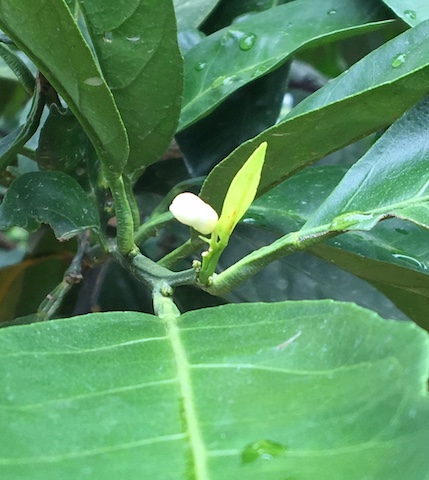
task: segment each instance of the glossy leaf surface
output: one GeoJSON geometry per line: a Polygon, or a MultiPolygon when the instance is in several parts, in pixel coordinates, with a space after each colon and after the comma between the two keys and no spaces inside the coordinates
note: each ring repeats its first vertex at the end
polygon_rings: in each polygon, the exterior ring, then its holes
{"type": "Polygon", "coordinates": [[[332,222],[351,221],[352,225],[346,226],[347,230],[369,230],[379,221],[387,217],[396,217],[408,220],[429,229],[429,145],[427,141],[427,125],[429,121],[429,99],[428,97],[392,125],[387,131],[374,145],[348,172],[329,197],[303,227],[305,229],[332,222]]]}
{"type": "Polygon", "coordinates": [[[0,208],[0,229],[5,229],[15,225],[30,230],[36,230],[41,223],[48,223],[52,228],[57,238],[61,240],[66,240],[85,230],[92,228],[97,229],[99,225],[98,215],[94,204],[88,199],[88,195],[72,177],[60,172],[43,171],[23,174],[14,181],[8,190],[0,208]]]}
{"type": "Polygon", "coordinates": [[[239,147],[210,173],[203,187],[202,197],[216,208],[221,203],[230,182],[247,157],[263,141],[267,141],[269,146],[266,161],[266,166],[261,179],[259,194],[263,193],[303,166],[315,161],[363,136],[391,123],[426,94],[429,81],[429,22],[424,22],[380,47],[293,109],[283,122],[267,130],[239,147]],[[406,53],[406,60],[398,66],[395,62],[402,53],[406,53]],[[370,70],[373,74],[367,75],[370,70]]]}
{"type": "Polygon", "coordinates": [[[411,26],[414,26],[428,19],[429,19],[429,3],[425,0],[382,0],[388,6],[402,19],[411,26]]]}
{"type": "Polygon", "coordinates": [[[426,387],[429,343],[427,334],[410,323],[384,321],[372,313],[354,305],[328,302],[232,305],[188,313],[166,325],[151,315],[135,313],[108,313],[4,329],[0,333],[2,379],[0,422],[3,448],[0,463],[3,478],[42,479],[76,479],[84,472],[96,472],[99,480],[123,476],[133,480],[145,476],[162,480],[198,479],[213,480],[229,478],[273,480],[298,477],[307,480],[378,478],[425,480],[429,466],[427,455],[429,406],[426,387]]]}
{"type": "Polygon", "coordinates": [[[103,0],[81,1],[80,6],[83,11],[102,71],[111,90],[125,125],[129,137],[130,153],[125,170],[128,176],[136,178],[147,165],[159,159],[167,148],[176,129],[179,114],[182,89],[182,61],[177,43],[174,9],[171,0],[130,1],[124,0],[107,3],[103,0]]]}
{"type": "Polygon", "coordinates": [[[34,2],[30,0],[0,0],[0,26],[22,51],[27,54],[53,86],[65,100],[82,125],[94,145],[103,164],[105,174],[115,178],[120,175],[128,156],[128,143],[126,133],[111,93],[88,45],[79,30],[65,2],[56,0],[47,0],[43,2],[34,2]],[[43,17],[43,22],[34,20],[43,17]]]}
{"type": "Polygon", "coordinates": [[[387,18],[385,9],[369,0],[360,1],[346,0],[340,3],[334,0],[321,2],[313,0],[298,0],[252,16],[236,25],[223,29],[205,38],[185,55],[185,89],[179,130],[183,129],[209,113],[229,95],[245,84],[265,74],[285,62],[288,57],[298,49],[314,41],[329,37],[338,38],[359,30],[363,32],[369,29],[379,28],[379,23],[387,18]]]}
{"type": "Polygon", "coordinates": [[[174,6],[176,14],[178,27],[179,29],[196,28],[199,26],[210,13],[220,0],[174,0],[174,6]]]}
{"type": "MultiPolygon", "coordinates": [[[[309,248],[310,252],[370,282],[387,295],[408,315],[421,326],[429,329],[427,310],[418,305],[429,305],[429,257],[427,249],[428,233],[424,228],[394,218],[378,224],[372,231],[357,231],[344,234],[322,243],[315,244],[309,248]]],[[[335,188],[347,171],[345,167],[331,166],[323,167],[308,167],[265,194],[254,202],[243,219],[244,224],[256,226],[283,234],[299,230],[335,188]]]]}

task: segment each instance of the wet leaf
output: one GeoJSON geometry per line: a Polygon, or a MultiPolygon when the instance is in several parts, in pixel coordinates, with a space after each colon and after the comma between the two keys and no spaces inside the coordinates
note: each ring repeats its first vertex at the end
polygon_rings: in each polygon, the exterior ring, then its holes
{"type": "Polygon", "coordinates": [[[3,448],[0,470],[4,478],[76,479],[84,472],[97,472],[97,479],[112,479],[112,475],[141,480],[142,464],[147,478],[172,479],[207,478],[218,480],[229,478],[274,480],[297,477],[307,480],[378,478],[425,480],[429,465],[425,447],[429,441],[427,383],[429,341],[427,334],[410,323],[384,321],[373,313],[349,304],[323,301],[268,304],[230,305],[186,313],[176,322],[163,322],[150,315],[138,313],[91,314],[70,319],[1,329],[0,334],[2,388],[1,392],[0,429],[3,448]]]}
{"type": "Polygon", "coordinates": [[[86,22],[102,71],[111,90],[128,133],[130,152],[125,169],[125,174],[135,181],[146,166],[158,160],[167,148],[175,131],[180,111],[182,88],[182,60],[177,43],[177,39],[174,10],[171,1],[139,0],[131,2],[124,0],[107,3],[103,0],[80,1],[80,6],[85,16],[86,22]]]}
{"type": "Polygon", "coordinates": [[[414,26],[428,19],[429,19],[429,3],[425,0],[382,0],[388,6],[403,20],[411,26],[414,26]]]}
{"type": "Polygon", "coordinates": [[[0,207],[0,229],[6,229],[14,225],[31,230],[36,230],[43,223],[50,224],[57,238],[61,240],[66,240],[87,229],[99,229],[98,215],[94,204],[83,189],[72,177],[60,172],[43,171],[23,174],[15,180],[9,188],[0,207]]]}
{"type": "Polygon", "coordinates": [[[1,0],[0,5],[0,27],[14,42],[21,50],[25,52],[64,99],[81,124],[91,140],[103,164],[105,175],[116,178],[121,174],[128,155],[128,142],[125,130],[111,93],[91,51],[64,1],[50,0],[35,3],[31,0],[1,0]],[[34,21],[38,18],[44,21],[34,21]]]}
{"type": "Polygon", "coordinates": [[[197,28],[211,12],[219,2],[219,0],[174,0],[174,6],[176,14],[178,27],[181,30],[189,28],[197,28]]]}

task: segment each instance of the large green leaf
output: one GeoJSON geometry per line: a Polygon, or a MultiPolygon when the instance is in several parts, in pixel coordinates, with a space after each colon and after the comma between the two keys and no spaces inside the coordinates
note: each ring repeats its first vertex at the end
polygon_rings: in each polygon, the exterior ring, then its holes
{"type": "Polygon", "coordinates": [[[429,410],[427,395],[428,335],[410,323],[384,321],[371,312],[351,305],[326,301],[267,304],[231,305],[191,312],[165,323],[149,315],[136,313],[93,314],[72,319],[8,328],[0,332],[0,364],[2,380],[0,417],[2,448],[0,467],[3,478],[37,479],[73,479],[96,475],[99,480],[114,478],[172,480],[188,479],[211,480],[230,478],[271,480],[299,478],[305,480],[383,480],[426,480],[429,463],[427,455],[429,410]]]}
{"type": "Polygon", "coordinates": [[[80,1],[80,6],[84,13],[89,32],[103,73],[112,92],[128,133],[130,148],[130,153],[125,170],[128,176],[135,178],[141,173],[145,166],[159,159],[168,146],[175,131],[180,111],[182,88],[182,61],[177,42],[174,8],[170,0],[124,0],[112,2],[102,0],[80,1]]]}
{"type": "Polygon", "coordinates": [[[387,131],[374,145],[348,172],[328,198],[302,228],[306,229],[332,222],[337,217],[338,221],[353,222],[345,228],[349,230],[369,230],[379,221],[388,217],[396,217],[408,220],[429,229],[429,144],[427,140],[427,126],[429,122],[429,98],[426,98],[392,125],[387,131]]]}
{"type": "Polygon", "coordinates": [[[177,24],[179,29],[197,28],[211,12],[219,1],[220,0],[174,0],[174,4],[177,20],[177,24]]]}
{"type": "Polygon", "coordinates": [[[283,122],[269,129],[238,148],[209,174],[202,191],[202,197],[217,209],[221,205],[229,184],[234,176],[251,152],[263,141],[267,141],[269,145],[259,193],[263,193],[303,166],[321,158],[363,136],[393,122],[406,110],[427,93],[429,86],[429,21],[423,23],[407,31],[373,52],[293,109],[283,122]]]}
{"type": "Polygon", "coordinates": [[[54,171],[24,173],[15,180],[9,188],[0,207],[0,229],[5,229],[15,225],[31,230],[36,230],[41,223],[48,223],[52,228],[57,238],[61,240],[66,240],[87,229],[91,228],[98,229],[99,225],[98,215],[94,203],[89,199],[87,194],[73,178],[63,173],[54,171]]]}
{"type": "Polygon", "coordinates": [[[103,165],[106,176],[117,177],[121,174],[128,156],[128,143],[126,133],[111,93],[88,45],[84,39],[64,0],[46,0],[42,2],[35,2],[31,0],[0,0],[0,28],[5,31],[18,47],[26,53],[65,100],[82,125],[95,147],[103,165]]]}
{"type": "Polygon", "coordinates": [[[386,10],[371,0],[345,0],[340,3],[335,0],[327,0],[323,2],[316,0],[298,0],[252,16],[236,25],[221,30],[205,38],[185,55],[185,89],[179,130],[183,129],[209,113],[228,96],[242,86],[272,70],[284,62],[295,51],[315,41],[319,42],[326,37],[337,38],[380,27],[380,22],[386,19],[386,10]]]}
{"type": "Polygon", "coordinates": [[[401,18],[407,23],[412,26],[414,26],[423,21],[429,19],[429,5],[427,0],[382,0],[387,5],[401,18]]]}

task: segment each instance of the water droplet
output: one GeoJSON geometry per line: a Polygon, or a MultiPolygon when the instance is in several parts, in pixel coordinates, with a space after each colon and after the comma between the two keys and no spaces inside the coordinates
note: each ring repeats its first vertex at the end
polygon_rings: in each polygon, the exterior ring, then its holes
{"type": "Polygon", "coordinates": [[[334,15],[338,12],[336,11],[338,10],[332,9],[328,11],[327,14],[330,15],[334,15]]]}
{"type": "Polygon", "coordinates": [[[252,73],[252,77],[256,77],[262,75],[267,72],[269,68],[266,66],[260,66],[252,73]]]}
{"type": "Polygon", "coordinates": [[[104,42],[108,43],[112,43],[113,37],[113,36],[112,32],[104,32],[103,38],[104,42]]]}
{"type": "Polygon", "coordinates": [[[103,84],[103,82],[102,78],[98,77],[90,77],[85,80],[84,83],[90,86],[99,86],[103,84]]]}
{"type": "Polygon", "coordinates": [[[264,439],[253,443],[246,446],[242,452],[241,459],[243,464],[247,464],[252,463],[259,459],[266,460],[271,460],[275,457],[284,456],[287,451],[287,447],[279,443],[264,439]]]}
{"type": "Polygon", "coordinates": [[[195,66],[195,70],[197,71],[201,71],[206,67],[207,63],[205,62],[200,62],[195,66]]]}
{"type": "Polygon", "coordinates": [[[226,77],[222,76],[215,79],[211,86],[213,89],[218,88],[221,86],[226,86],[230,85],[234,83],[240,79],[236,76],[234,75],[232,76],[226,77]]]}
{"type": "Polygon", "coordinates": [[[251,33],[249,34],[245,34],[239,41],[239,48],[243,51],[248,51],[253,48],[256,42],[256,35],[251,33]]]}
{"type": "Polygon", "coordinates": [[[412,20],[415,20],[417,15],[416,16],[416,12],[412,10],[405,10],[404,12],[404,16],[405,16],[412,20]]]}
{"type": "Polygon", "coordinates": [[[130,37],[126,37],[127,40],[133,43],[135,43],[139,41],[140,41],[141,37],[139,36],[132,36],[130,37]]]}
{"type": "Polygon", "coordinates": [[[225,46],[229,44],[234,40],[239,40],[243,35],[243,33],[237,30],[228,30],[222,38],[220,42],[221,42],[221,45],[225,46]]]}
{"type": "Polygon", "coordinates": [[[413,257],[400,253],[393,253],[392,256],[397,259],[403,261],[403,262],[423,270],[427,270],[427,266],[421,261],[413,257]]]}
{"type": "Polygon", "coordinates": [[[404,54],[398,54],[393,58],[392,65],[393,68],[397,68],[404,64],[406,60],[406,55],[404,54]]]}

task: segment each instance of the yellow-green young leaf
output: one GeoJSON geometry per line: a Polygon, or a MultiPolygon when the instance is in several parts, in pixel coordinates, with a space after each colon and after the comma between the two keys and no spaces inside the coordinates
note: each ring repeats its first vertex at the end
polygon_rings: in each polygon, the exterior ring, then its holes
{"type": "Polygon", "coordinates": [[[237,173],[233,179],[226,194],[221,214],[215,231],[221,240],[229,238],[236,225],[245,213],[255,198],[257,190],[260,180],[267,147],[267,142],[263,142],[252,154],[237,173]]]}

